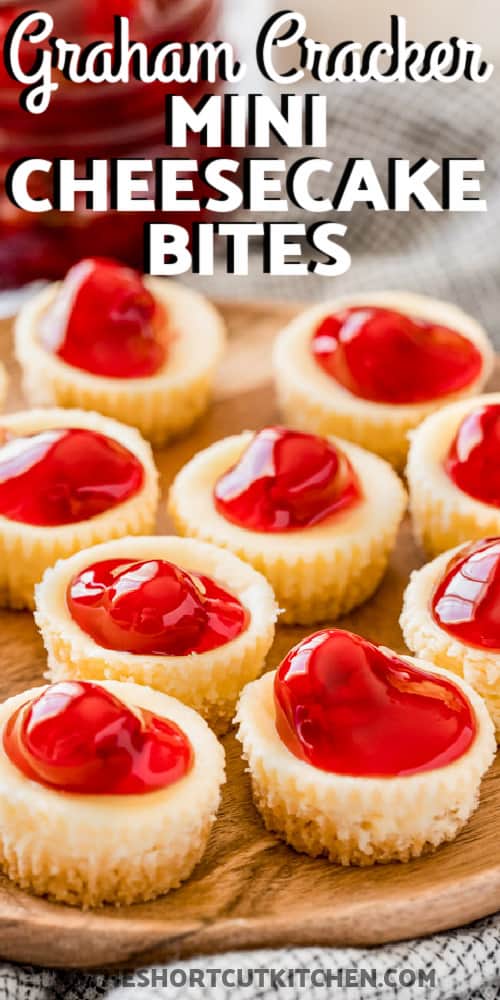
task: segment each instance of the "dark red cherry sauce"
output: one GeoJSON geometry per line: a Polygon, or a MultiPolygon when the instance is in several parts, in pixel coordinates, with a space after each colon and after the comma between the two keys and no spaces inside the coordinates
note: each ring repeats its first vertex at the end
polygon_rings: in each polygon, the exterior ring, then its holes
{"type": "Polygon", "coordinates": [[[60,526],[89,519],[113,508],[136,494],[143,484],[144,472],[141,462],[126,448],[116,441],[102,434],[83,428],[58,428],[27,436],[7,436],[0,448],[0,515],[14,521],[40,526],[60,526]]]}
{"type": "Polygon", "coordinates": [[[452,558],[432,597],[432,615],[437,624],[451,635],[468,645],[500,652],[500,538],[489,538],[465,547],[452,558]]]}
{"type": "Polygon", "coordinates": [[[162,560],[135,561],[114,559],[93,564],[76,576],[67,587],[67,602],[71,615],[78,625],[102,647],[141,655],[185,655],[213,650],[236,638],[246,629],[250,615],[239,600],[208,577],[186,572],[169,562],[162,560]]]}
{"type": "Polygon", "coordinates": [[[361,777],[391,777],[415,774],[447,765],[463,755],[471,745],[477,729],[471,706],[460,690],[449,681],[412,667],[395,655],[356,635],[337,629],[317,632],[294,647],[279,667],[275,678],[274,695],[277,731],[282,741],[294,755],[323,771],[361,777]]]}
{"type": "Polygon", "coordinates": [[[228,520],[250,530],[266,532],[282,532],[311,526],[357,503],[363,494],[356,474],[344,453],[324,438],[279,427],[268,427],[256,434],[244,452],[238,463],[217,481],[214,491],[216,509],[228,520]]]}
{"type": "Polygon", "coordinates": [[[500,404],[490,404],[479,407],[468,414],[460,424],[445,461],[445,470],[456,486],[473,498],[495,507],[500,507],[500,404]]]}
{"type": "Polygon", "coordinates": [[[131,269],[111,260],[88,257],[70,268],[53,304],[40,322],[40,340],[45,348],[72,366],[93,374],[120,379],[146,377],[156,374],[167,359],[166,318],[164,310],[146,287],[141,276],[131,269]]]}
{"type": "Polygon", "coordinates": [[[470,340],[454,330],[386,308],[366,305],[349,308],[326,318],[315,331],[312,341],[312,353],[319,365],[338,382],[356,396],[375,402],[394,404],[412,404],[427,401],[453,393],[471,384],[481,374],[482,360],[480,352],[470,340]]]}
{"type": "Polygon", "coordinates": [[[194,759],[192,747],[187,737],[176,724],[141,708],[131,708],[101,686],[90,682],[74,681],[54,684],[37,697],[18,708],[6,723],[3,736],[4,749],[11,762],[28,778],[50,788],[63,792],[99,795],[125,795],[147,793],[167,787],[180,780],[189,772],[194,759]]]}

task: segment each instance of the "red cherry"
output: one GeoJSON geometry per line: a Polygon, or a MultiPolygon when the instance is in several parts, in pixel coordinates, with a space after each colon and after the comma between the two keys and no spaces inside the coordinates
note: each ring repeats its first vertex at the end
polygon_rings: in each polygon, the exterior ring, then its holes
{"type": "Polygon", "coordinates": [[[174,722],[156,716],[148,710],[128,707],[103,687],[92,683],[80,681],[57,683],[47,688],[41,695],[18,708],[7,722],[3,737],[4,750],[12,763],[30,779],[48,787],[64,792],[99,795],[124,795],[151,792],[171,785],[186,775],[193,764],[193,750],[187,737],[174,722]]]}
{"type": "Polygon", "coordinates": [[[480,376],[482,365],[482,355],[471,341],[454,330],[384,308],[372,306],[360,306],[347,309],[326,318],[317,329],[312,340],[312,351],[315,358],[324,370],[354,395],[375,402],[395,404],[409,404],[423,402],[451,394],[469,385],[480,376]]]}
{"type": "Polygon", "coordinates": [[[207,577],[189,573],[164,560],[134,561],[115,559],[93,564],[76,576],[68,586],[67,601],[73,620],[102,647],[141,655],[186,655],[215,649],[236,638],[248,625],[249,615],[238,599],[207,577]]]}
{"type": "Polygon", "coordinates": [[[445,766],[463,755],[472,743],[477,728],[470,703],[452,682],[411,666],[392,653],[360,637],[338,629],[317,632],[294,647],[279,667],[275,678],[274,693],[277,732],[291,753],[321,770],[339,774],[363,777],[390,777],[417,773],[445,766]]]}
{"type": "Polygon", "coordinates": [[[492,404],[479,407],[466,416],[460,425],[445,461],[445,470],[457,487],[470,496],[491,506],[500,507],[500,404],[492,404]]]}
{"type": "Polygon", "coordinates": [[[432,614],[437,624],[451,635],[468,645],[500,651],[500,538],[491,538],[467,546],[453,557],[435,591],[432,600],[432,614]]]}
{"type": "Polygon", "coordinates": [[[142,486],[144,475],[143,465],[127,448],[102,434],[86,429],[57,428],[29,436],[11,437],[0,447],[0,514],[13,521],[42,526],[59,526],[89,519],[111,509],[135,495],[142,486]]]}
{"type": "Polygon", "coordinates": [[[72,366],[97,375],[121,379],[146,377],[156,374],[166,361],[167,351],[165,336],[166,314],[146,287],[138,273],[114,261],[96,258],[82,260],[69,270],[53,304],[44,317],[40,326],[40,339],[45,348],[72,366]]]}
{"type": "Polygon", "coordinates": [[[214,491],[215,507],[226,519],[250,530],[269,532],[279,532],[303,528],[317,523],[334,514],[355,504],[361,498],[361,489],[356,475],[347,457],[324,438],[279,427],[269,427],[256,434],[236,465],[217,481],[214,491]]]}

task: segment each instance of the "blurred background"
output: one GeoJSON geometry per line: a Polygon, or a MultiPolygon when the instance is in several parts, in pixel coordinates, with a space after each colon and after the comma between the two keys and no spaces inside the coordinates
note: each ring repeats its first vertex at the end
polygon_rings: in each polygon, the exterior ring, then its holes
{"type": "Polygon", "coordinates": [[[327,41],[351,38],[362,41],[386,37],[389,18],[392,13],[407,17],[410,36],[423,41],[443,39],[456,35],[482,43],[489,58],[493,59],[500,54],[500,29],[498,25],[498,0],[477,0],[476,4],[467,0],[396,0],[335,0],[301,0],[295,3],[285,4],[272,0],[271,6],[280,9],[294,8],[307,16],[310,33],[327,41]]]}

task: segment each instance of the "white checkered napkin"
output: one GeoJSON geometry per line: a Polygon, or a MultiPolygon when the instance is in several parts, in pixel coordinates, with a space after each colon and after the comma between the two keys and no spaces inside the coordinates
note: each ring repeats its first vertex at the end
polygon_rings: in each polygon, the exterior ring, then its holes
{"type": "Polygon", "coordinates": [[[104,996],[108,1000],[210,1000],[354,1000],[500,1000],[500,917],[493,917],[469,927],[419,941],[407,942],[376,949],[297,949],[238,953],[195,959],[137,973],[109,976],[32,970],[28,967],[0,966],[0,1000],[95,1000],[104,996]],[[311,985],[311,980],[319,982],[321,973],[334,977],[340,973],[344,983],[351,977],[351,986],[311,985]],[[279,986],[283,970],[293,970],[293,985],[279,986]],[[223,983],[226,972],[229,984],[239,979],[245,985],[239,990],[223,983]],[[362,986],[363,974],[369,982],[362,986]],[[403,985],[414,981],[417,985],[403,985]]]}

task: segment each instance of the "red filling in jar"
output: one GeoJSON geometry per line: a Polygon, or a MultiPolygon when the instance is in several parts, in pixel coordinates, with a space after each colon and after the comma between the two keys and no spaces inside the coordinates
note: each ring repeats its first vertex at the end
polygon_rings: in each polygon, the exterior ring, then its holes
{"type": "Polygon", "coordinates": [[[57,682],[37,697],[20,706],[8,720],[3,733],[3,747],[10,761],[29,779],[51,789],[61,792],[91,795],[133,795],[157,791],[176,783],[189,773],[194,759],[193,749],[188,738],[176,724],[145,709],[128,706],[105,688],[90,682],[57,682]]]}
{"type": "Polygon", "coordinates": [[[235,466],[217,480],[214,491],[214,502],[219,513],[228,520],[248,530],[264,532],[283,532],[307,528],[352,507],[360,501],[362,493],[358,478],[346,455],[325,438],[280,427],[268,427],[256,434],[235,466]]]}
{"type": "Polygon", "coordinates": [[[475,345],[458,331],[386,308],[366,305],[349,308],[326,318],[315,331],[311,345],[313,355],[318,364],[339,383],[356,396],[374,402],[400,405],[426,402],[458,391],[468,386],[479,377],[482,367],[482,357],[475,345]]]}
{"type": "MultiPolygon", "coordinates": [[[[0,142],[0,288],[11,288],[39,278],[56,279],[65,274],[69,265],[96,252],[142,269],[143,263],[143,228],[146,221],[165,221],[163,215],[140,212],[87,212],[84,198],[78,200],[76,213],[47,212],[36,216],[16,208],[6,197],[4,181],[9,164],[24,158],[75,159],[83,171],[87,158],[154,158],[169,156],[169,147],[165,145],[165,97],[168,92],[180,93],[194,106],[206,93],[221,91],[223,83],[145,83],[131,78],[128,83],[100,84],[73,84],[62,76],[45,113],[33,115],[19,106],[20,85],[9,76],[2,58],[0,68],[0,112],[2,123],[0,142]]],[[[113,39],[113,14],[129,16],[131,40],[144,42],[150,51],[167,42],[215,41],[221,33],[222,0],[52,0],[47,0],[42,10],[54,18],[54,35],[84,45],[113,39]]],[[[25,0],[5,6],[0,13],[0,41],[17,16],[35,8],[25,0]]],[[[173,149],[172,156],[200,159],[216,154],[202,146],[195,134],[186,150],[173,149]]],[[[40,173],[29,187],[32,197],[51,196],[51,176],[40,173]]],[[[36,48],[27,43],[24,57],[28,69],[32,64],[36,48]]],[[[181,211],[175,221],[188,227],[193,218],[181,211]]],[[[194,198],[202,193],[201,181],[194,198]]]]}
{"type": "Polygon", "coordinates": [[[187,656],[214,650],[238,637],[248,626],[250,615],[238,599],[209,577],[185,571],[165,560],[130,561],[121,559],[99,562],[88,567],[72,579],[67,590],[67,604],[73,620],[102,647],[141,655],[187,656]]]}
{"type": "Polygon", "coordinates": [[[316,633],[294,647],[279,667],[275,677],[274,694],[276,729],[282,741],[294,756],[326,772],[359,777],[393,777],[415,774],[446,766],[466,753],[476,734],[476,722],[472,707],[460,689],[449,680],[415,668],[392,653],[359,636],[337,629],[329,629],[316,633]]]}

